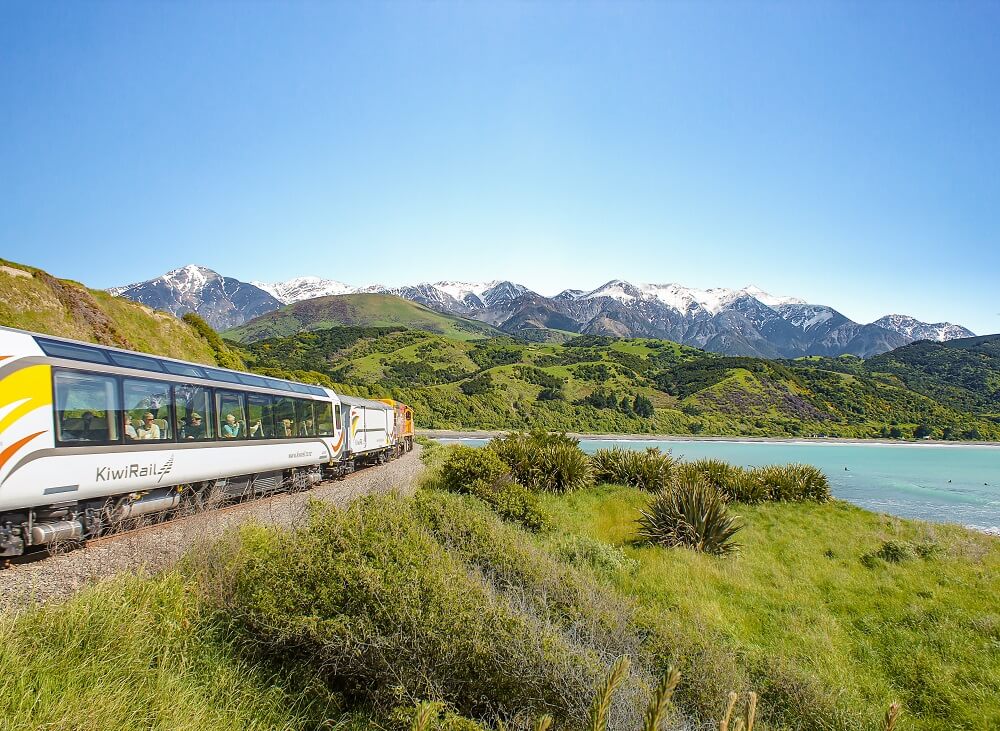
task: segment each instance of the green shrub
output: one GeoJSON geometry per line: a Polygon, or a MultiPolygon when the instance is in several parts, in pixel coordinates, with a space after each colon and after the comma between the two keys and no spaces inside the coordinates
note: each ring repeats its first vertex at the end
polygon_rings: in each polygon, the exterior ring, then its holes
{"type": "Polygon", "coordinates": [[[722,492],[726,494],[728,485],[739,475],[744,472],[743,468],[735,466],[721,460],[712,458],[704,458],[687,463],[689,469],[700,476],[704,482],[722,492]]]}
{"type": "MultiPolygon", "coordinates": [[[[586,716],[590,696],[599,683],[604,655],[581,641],[581,631],[565,629],[523,592],[508,595],[506,587],[475,567],[453,543],[467,542],[469,530],[494,547],[498,536],[514,535],[484,509],[470,509],[468,498],[430,491],[418,502],[386,496],[361,498],[345,510],[314,506],[309,522],[293,532],[246,527],[235,542],[220,545],[202,559],[202,590],[229,617],[254,656],[304,663],[321,681],[383,717],[399,708],[429,699],[444,702],[458,714],[472,720],[516,719],[550,713],[569,727],[579,728],[586,716]],[[424,525],[426,511],[444,505],[435,517],[449,525],[449,539],[438,525],[439,538],[424,525]]],[[[510,561],[507,555],[493,555],[490,561],[510,561]]]]}
{"type": "Polygon", "coordinates": [[[473,482],[482,481],[491,484],[508,475],[510,471],[506,464],[491,450],[460,445],[452,448],[441,469],[442,484],[449,491],[461,493],[471,493],[473,482]]]}
{"type": "Polygon", "coordinates": [[[761,503],[771,499],[771,495],[767,486],[755,470],[735,469],[730,475],[721,490],[725,494],[727,501],[749,504],[761,503]]]}
{"type": "Polygon", "coordinates": [[[661,490],[670,483],[674,462],[669,453],[662,453],[659,449],[651,448],[644,451],[631,450],[620,447],[597,450],[591,457],[591,465],[595,481],[627,485],[654,492],[661,490]]]}
{"type": "Polygon", "coordinates": [[[513,480],[508,474],[491,481],[483,479],[475,480],[469,487],[468,492],[483,501],[501,518],[518,523],[530,531],[537,532],[547,529],[550,525],[549,516],[543,509],[537,496],[526,488],[513,480]]]}
{"type": "Polygon", "coordinates": [[[824,473],[813,465],[797,464],[774,465],[757,468],[751,472],[764,484],[772,501],[807,501],[826,502],[831,499],[830,484],[824,473]]]}
{"type": "Polygon", "coordinates": [[[888,563],[899,563],[912,557],[911,548],[906,544],[890,540],[883,542],[881,548],[874,554],[888,563]]]}
{"type": "Polygon", "coordinates": [[[700,479],[687,477],[676,482],[659,494],[639,519],[639,536],[649,542],[670,547],[681,546],[716,555],[727,555],[739,549],[732,537],[743,527],[734,516],[730,516],[724,497],[715,487],[700,479]]]}
{"type": "Polygon", "coordinates": [[[619,572],[630,573],[638,568],[640,562],[629,557],[622,548],[597,539],[575,534],[561,534],[550,543],[552,551],[562,559],[575,566],[587,566],[598,572],[614,574],[619,572]]]}
{"type": "Polygon", "coordinates": [[[585,488],[593,483],[589,459],[579,446],[579,441],[562,434],[548,434],[544,432],[533,432],[529,434],[514,433],[491,440],[488,449],[498,455],[509,468],[516,481],[531,489],[557,493],[563,493],[585,488]]]}

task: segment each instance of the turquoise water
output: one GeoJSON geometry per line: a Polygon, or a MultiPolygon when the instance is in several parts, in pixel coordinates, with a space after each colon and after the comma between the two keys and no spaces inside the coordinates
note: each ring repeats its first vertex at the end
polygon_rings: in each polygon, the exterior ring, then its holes
{"type": "MultiPolygon", "coordinates": [[[[658,447],[686,459],[715,458],[746,466],[794,462],[813,464],[827,473],[835,496],[867,509],[899,516],[941,522],[957,523],[977,529],[1000,533],[1000,447],[928,445],[849,444],[656,440],[582,440],[581,447],[588,452],[613,446],[635,449],[658,447]]],[[[469,444],[484,444],[485,440],[460,440],[469,444]]]]}

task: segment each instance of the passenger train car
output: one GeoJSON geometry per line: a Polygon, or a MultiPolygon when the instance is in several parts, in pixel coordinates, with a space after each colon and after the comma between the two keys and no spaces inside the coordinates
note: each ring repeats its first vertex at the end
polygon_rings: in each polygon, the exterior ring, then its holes
{"type": "Polygon", "coordinates": [[[341,396],[326,388],[0,327],[0,556],[17,556],[34,546],[95,537],[129,519],[174,510],[187,503],[204,506],[317,483],[325,478],[342,476],[364,463],[383,462],[406,450],[407,439],[393,404],[341,396]]]}

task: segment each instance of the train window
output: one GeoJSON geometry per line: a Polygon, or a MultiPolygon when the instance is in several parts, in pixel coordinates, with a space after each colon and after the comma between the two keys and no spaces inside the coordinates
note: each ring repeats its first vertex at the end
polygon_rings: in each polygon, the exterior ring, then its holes
{"type": "Polygon", "coordinates": [[[264,394],[247,394],[248,421],[249,427],[249,438],[254,439],[271,438],[275,437],[273,417],[272,397],[264,394]]]}
{"type": "Polygon", "coordinates": [[[307,400],[295,399],[295,434],[299,436],[316,436],[316,428],[313,411],[313,402],[307,400]]]}
{"type": "Polygon", "coordinates": [[[275,396],[273,399],[273,417],[276,437],[290,437],[295,435],[294,424],[295,417],[294,402],[294,398],[283,396],[275,396]]]}
{"type": "Polygon", "coordinates": [[[162,372],[164,371],[158,360],[149,357],[127,353],[123,353],[112,351],[106,351],[114,364],[123,367],[162,372]]]}
{"type": "Polygon", "coordinates": [[[209,378],[220,381],[231,383],[240,383],[240,382],[235,373],[211,368],[204,368],[209,378]]]}
{"type": "Polygon", "coordinates": [[[54,373],[56,421],[56,433],[58,442],[65,444],[76,443],[103,443],[119,441],[121,419],[116,378],[111,377],[60,371],[54,373]]]}
{"type": "Polygon", "coordinates": [[[247,438],[247,425],[244,404],[244,395],[239,393],[224,391],[216,391],[216,398],[217,411],[219,419],[219,436],[225,440],[247,438]]]}
{"type": "Polygon", "coordinates": [[[107,364],[108,360],[102,350],[91,347],[40,338],[35,338],[36,342],[42,349],[45,354],[51,357],[79,360],[96,363],[107,364]]]}
{"type": "Polygon", "coordinates": [[[170,384],[156,381],[141,379],[123,379],[124,409],[128,420],[125,426],[125,441],[148,440],[163,441],[172,439],[171,417],[172,391],[170,384]]]}
{"type": "Polygon", "coordinates": [[[178,438],[183,441],[212,439],[214,435],[214,428],[215,422],[213,415],[211,389],[204,387],[192,385],[174,385],[174,397],[176,416],[175,423],[177,427],[178,438]]]}
{"type": "Polygon", "coordinates": [[[295,392],[303,394],[309,394],[311,393],[308,387],[302,384],[294,383],[289,383],[288,386],[295,392]]]}
{"type": "Polygon", "coordinates": [[[329,402],[316,401],[313,405],[317,428],[317,434],[321,436],[333,436],[334,432],[333,415],[333,405],[329,402]]]}
{"type": "Polygon", "coordinates": [[[335,405],[335,412],[334,416],[335,428],[340,430],[342,427],[342,415],[341,406],[339,403],[335,405]]]}
{"type": "Polygon", "coordinates": [[[160,361],[168,373],[176,375],[200,378],[205,378],[206,374],[202,369],[195,366],[169,361],[160,361]]]}
{"type": "Polygon", "coordinates": [[[241,382],[246,385],[258,387],[267,387],[268,385],[264,378],[245,373],[241,373],[237,375],[241,382]]]}

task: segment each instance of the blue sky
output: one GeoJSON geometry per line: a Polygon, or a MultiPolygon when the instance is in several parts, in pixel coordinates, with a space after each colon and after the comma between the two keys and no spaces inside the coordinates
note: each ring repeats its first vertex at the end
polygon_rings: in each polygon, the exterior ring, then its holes
{"type": "Polygon", "coordinates": [[[798,3],[358,3],[8,2],[0,3],[0,255],[101,287],[144,279],[191,262],[240,278],[274,280],[310,273],[355,283],[510,278],[549,294],[568,286],[593,287],[613,277],[705,287],[754,285],[828,304],[863,322],[893,311],[964,324],[979,333],[1000,331],[1000,15],[998,3],[798,3]]]}

